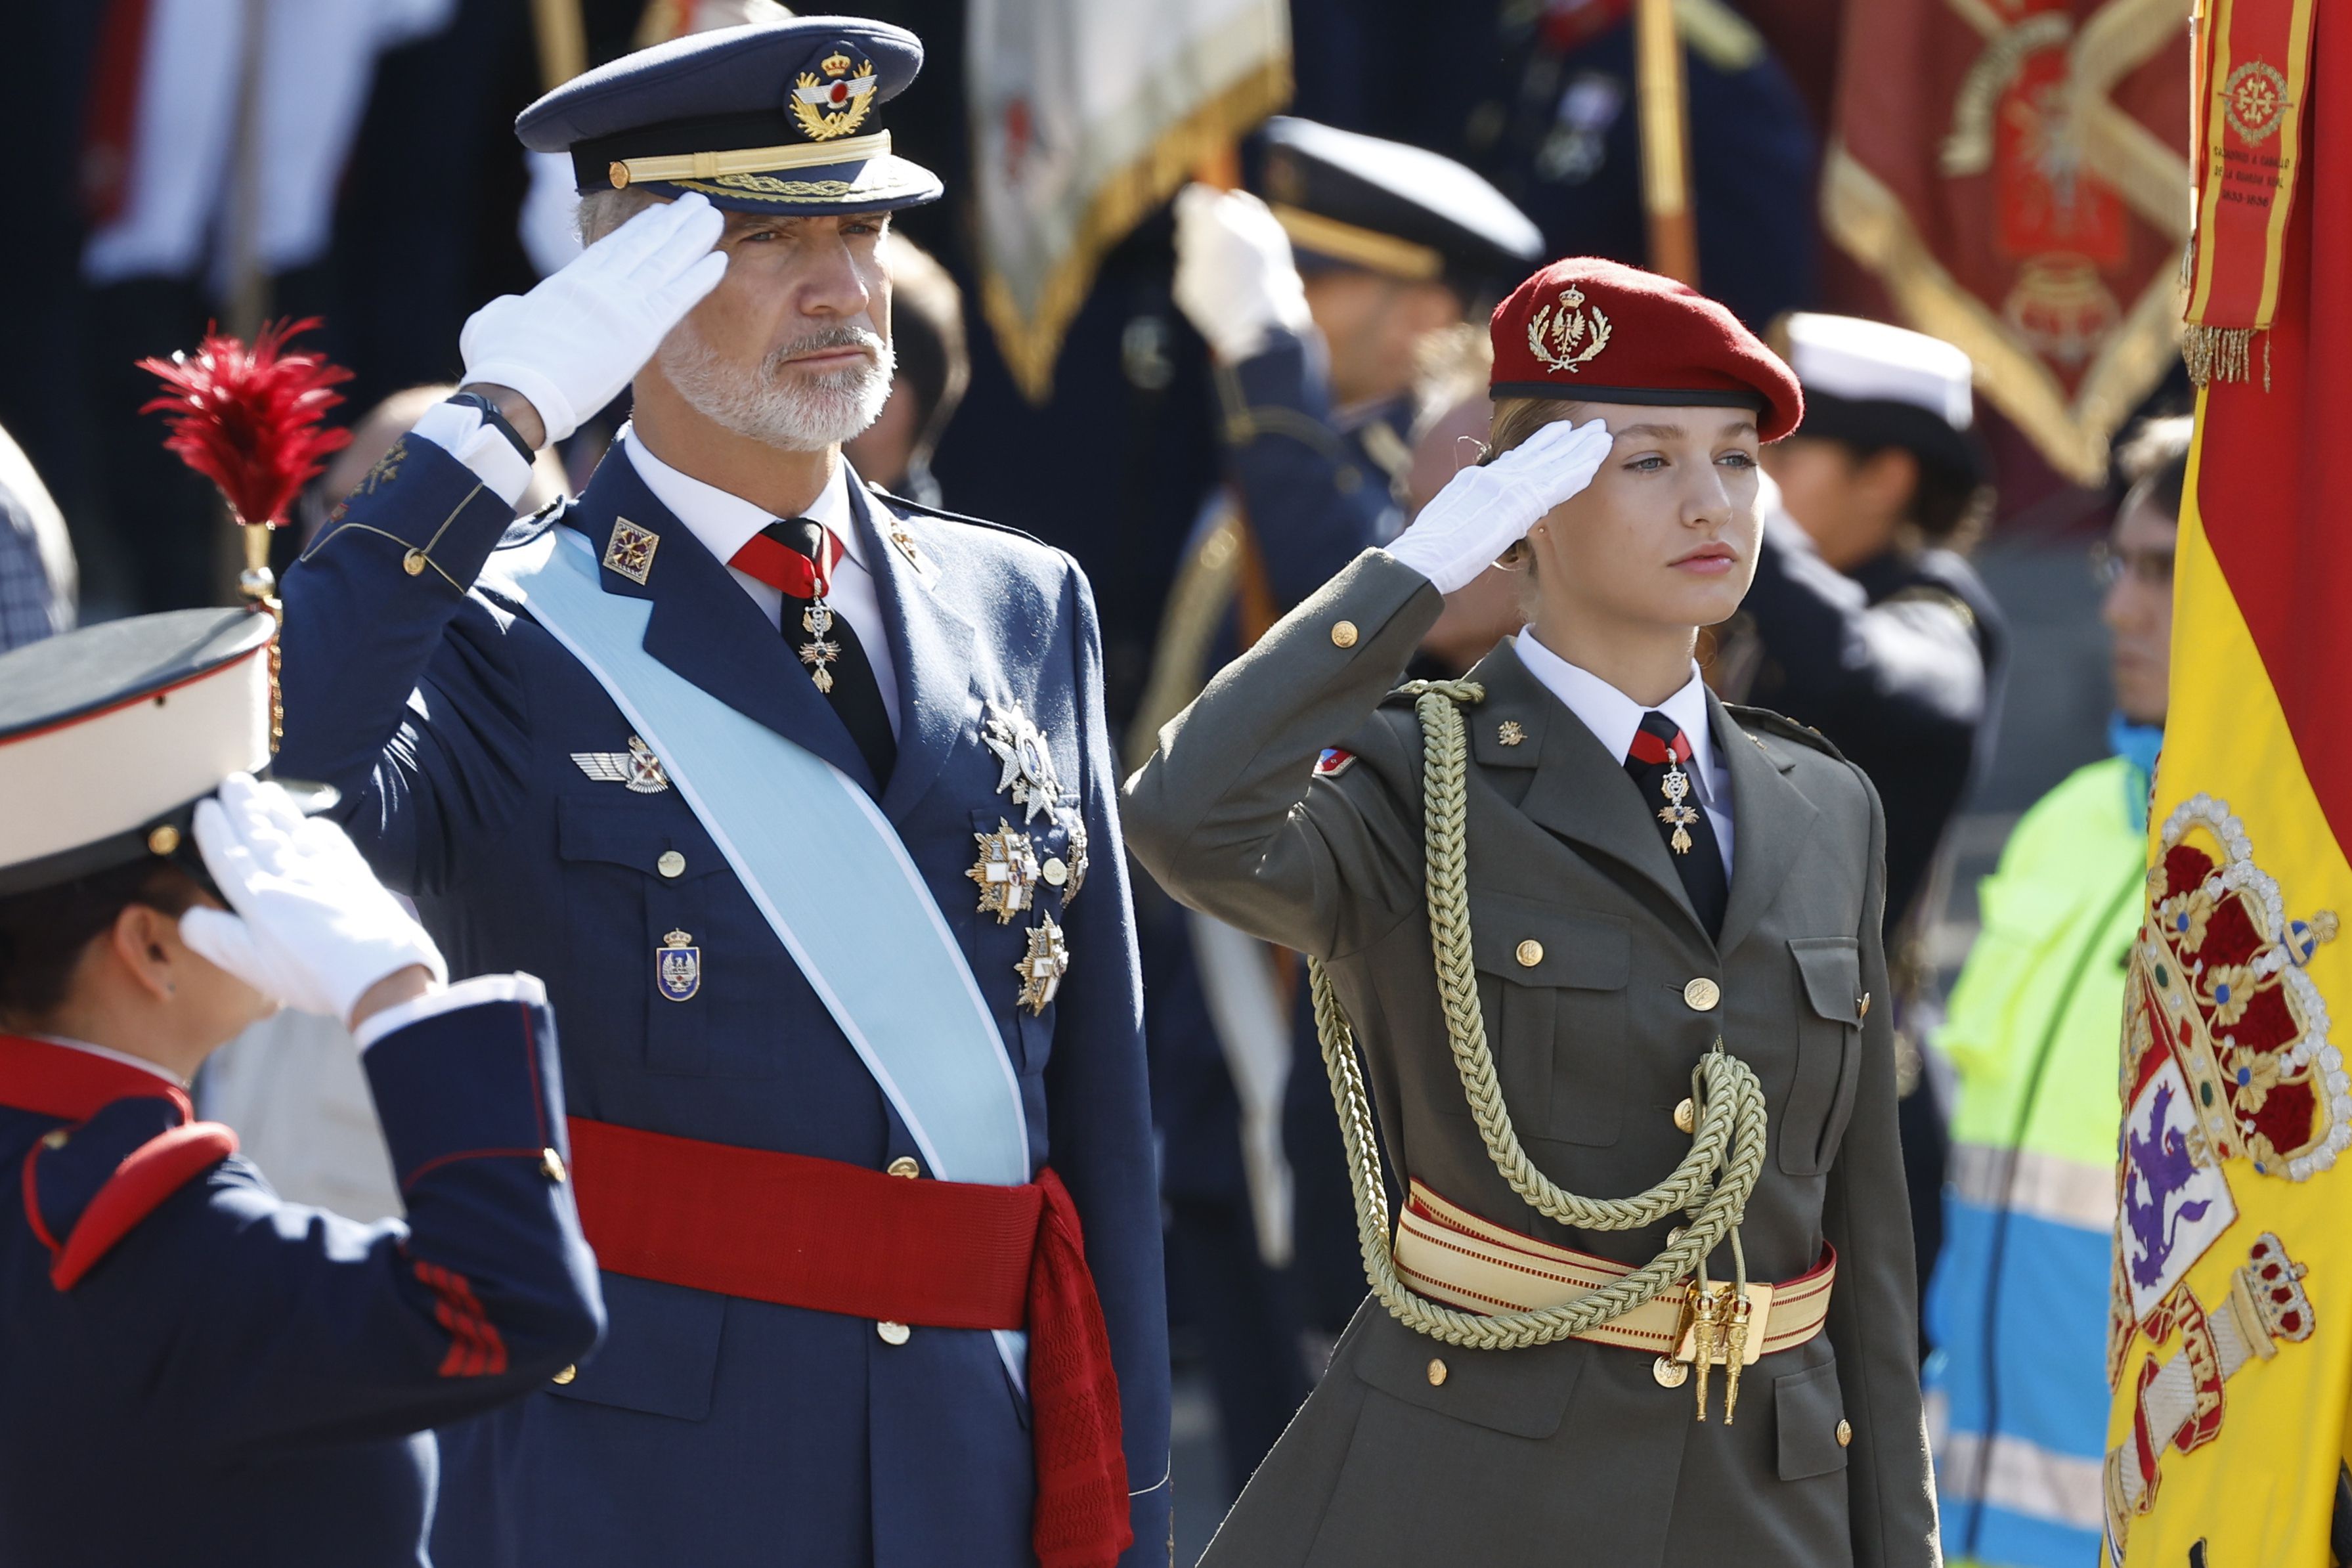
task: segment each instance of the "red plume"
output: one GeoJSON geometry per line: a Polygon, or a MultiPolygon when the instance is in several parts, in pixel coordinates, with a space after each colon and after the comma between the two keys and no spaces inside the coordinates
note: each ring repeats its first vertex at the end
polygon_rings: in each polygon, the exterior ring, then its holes
{"type": "Polygon", "coordinates": [[[320,427],[325,413],[346,400],[330,387],[350,379],[352,373],[314,353],[284,352],[287,340],[320,325],[316,318],[265,325],[250,348],[236,338],[209,329],[194,353],[141,360],[138,367],[156,374],[167,390],[140,411],[166,413],[170,433],[164,447],[216,485],[241,524],[280,526],[303,485],[324,470],[324,458],[350,443],[349,430],[320,427]]]}

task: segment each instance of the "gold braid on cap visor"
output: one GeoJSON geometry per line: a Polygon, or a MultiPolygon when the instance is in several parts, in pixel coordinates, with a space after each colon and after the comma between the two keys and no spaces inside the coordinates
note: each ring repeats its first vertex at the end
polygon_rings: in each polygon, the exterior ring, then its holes
{"type": "Polygon", "coordinates": [[[607,176],[613,189],[623,189],[636,182],[711,181],[735,175],[856,163],[888,155],[891,149],[891,134],[886,130],[863,136],[814,144],[796,144],[614,160],[608,166],[607,176]]]}

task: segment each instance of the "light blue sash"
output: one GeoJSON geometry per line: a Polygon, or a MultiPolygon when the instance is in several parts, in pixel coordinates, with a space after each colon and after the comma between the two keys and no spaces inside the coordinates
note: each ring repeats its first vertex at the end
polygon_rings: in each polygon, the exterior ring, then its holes
{"type": "Polygon", "coordinates": [[[1008,1051],[961,948],[895,829],[865,792],[830,763],[723,703],[643,651],[649,603],[604,592],[591,545],[576,532],[558,526],[528,546],[493,555],[486,583],[513,595],[597,679],[653,752],[904,1121],[932,1175],[951,1181],[1011,1185],[1030,1180],[1024,1107],[1008,1051]]]}

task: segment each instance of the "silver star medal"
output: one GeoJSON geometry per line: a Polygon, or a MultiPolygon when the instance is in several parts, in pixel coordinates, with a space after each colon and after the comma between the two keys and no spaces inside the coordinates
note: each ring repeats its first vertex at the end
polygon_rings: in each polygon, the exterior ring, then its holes
{"type": "Polygon", "coordinates": [[[1687,829],[1699,819],[1697,811],[1686,804],[1690,790],[1689,779],[1678,764],[1670,767],[1661,781],[1661,791],[1668,804],[1656,813],[1659,821],[1674,828],[1669,843],[1675,854],[1685,854],[1692,848],[1694,841],[1687,829]]]}
{"type": "Polygon", "coordinates": [[[1062,929],[1050,914],[1041,913],[1040,924],[1026,931],[1028,945],[1024,956],[1015,966],[1024,984],[1017,1005],[1029,1007],[1034,1016],[1040,1016],[1053,1002],[1062,980],[1070,968],[1070,952],[1062,929]]]}
{"type": "Polygon", "coordinates": [[[1060,805],[1060,790],[1052,755],[1044,734],[1018,707],[1002,708],[990,702],[982,740],[1003,768],[995,790],[1009,794],[1014,805],[1024,807],[1024,826],[1042,813],[1052,814],[1060,805]]]}
{"type": "Polygon", "coordinates": [[[660,794],[670,787],[660,762],[638,736],[628,736],[627,752],[615,753],[592,752],[571,754],[572,759],[588,778],[601,782],[621,782],[634,794],[660,794]]]}

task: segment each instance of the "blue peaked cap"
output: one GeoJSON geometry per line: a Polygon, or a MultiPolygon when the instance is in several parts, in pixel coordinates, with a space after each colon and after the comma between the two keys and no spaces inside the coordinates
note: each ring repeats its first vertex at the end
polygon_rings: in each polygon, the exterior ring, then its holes
{"type": "Polygon", "coordinates": [[[941,182],[929,169],[892,153],[881,108],[910,84],[923,62],[922,44],[913,32],[856,16],[814,16],[710,31],[637,51],[589,71],[541,98],[517,118],[517,136],[532,151],[571,153],[580,192],[644,185],[667,197],[698,191],[720,208],[808,216],[881,211],[927,203],[942,195],[941,182]]]}

